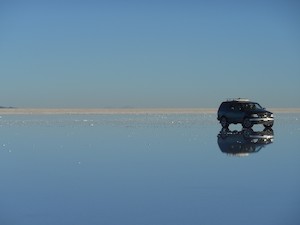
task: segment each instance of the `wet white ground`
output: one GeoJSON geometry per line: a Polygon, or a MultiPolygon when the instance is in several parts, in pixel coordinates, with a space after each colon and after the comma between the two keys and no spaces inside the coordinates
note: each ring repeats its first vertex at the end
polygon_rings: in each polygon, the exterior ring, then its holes
{"type": "MultiPolygon", "coordinates": [[[[300,143],[300,114],[276,114],[275,121],[273,143],[262,146],[258,152],[247,154],[243,157],[222,152],[218,144],[218,135],[221,129],[214,113],[200,114],[135,114],[115,115],[2,115],[0,119],[0,192],[1,196],[0,209],[0,224],[8,225],[13,224],[31,225],[50,224],[62,225],[91,224],[164,224],[262,224],[266,225],[299,224],[300,196],[300,143]]],[[[231,125],[229,129],[240,131],[241,125],[231,125]]],[[[262,131],[264,127],[256,126],[255,131],[262,131]]],[[[242,143],[239,138],[236,143],[242,143]]]]}

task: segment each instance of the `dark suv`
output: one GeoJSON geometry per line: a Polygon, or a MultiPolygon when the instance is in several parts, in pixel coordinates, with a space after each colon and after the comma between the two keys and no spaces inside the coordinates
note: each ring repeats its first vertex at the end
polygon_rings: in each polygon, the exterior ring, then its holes
{"type": "Polygon", "coordinates": [[[255,124],[263,124],[267,128],[272,127],[274,122],[273,113],[265,110],[265,108],[261,107],[258,103],[250,101],[246,99],[242,99],[238,98],[239,99],[235,99],[229,100],[222,102],[218,110],[218,114],[217,119],[219,120],[222,127],[226,128],[232,123],[234,124],[241,123],[244,128],[251,128],[255,124]]]}

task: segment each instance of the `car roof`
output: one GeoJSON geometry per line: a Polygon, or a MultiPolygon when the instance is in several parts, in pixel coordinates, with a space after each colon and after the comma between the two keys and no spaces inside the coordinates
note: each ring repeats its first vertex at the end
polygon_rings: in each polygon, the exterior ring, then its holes
{"type": "Polygon", "coordinates": [[[241,98],[238,98],[234,99],[228,99],[222,103],[234,103],[232,102],[237,103],[257,103],[252,101],[251,101],[248,99],[241,98]]]}
{"type": "Polygon", "coordinates": [[[249,102],[250,100],[246,98],[227,98],[227,101],[231,101],[230,102],[234,101],[245,102],[249,102]]]}

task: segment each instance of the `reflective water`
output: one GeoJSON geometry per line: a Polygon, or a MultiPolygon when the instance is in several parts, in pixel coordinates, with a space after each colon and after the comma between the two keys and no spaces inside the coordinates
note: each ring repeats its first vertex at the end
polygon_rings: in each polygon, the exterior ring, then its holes
{"type": "Polygon", "coordinates": [[[125,225],[143,224],[147,225],[204,224],[228,224],[232,225],[249,224],[280,225],[299,224],[300,220],[300,145],[300,114],[276,114],[275,127],[270,131],[263,131],[263,127],[254,127],[254,131],[242,131],[240,125],[231,125],[229,131],[222,131],[214,114],[186,115],[159,114],[145,115],[99,115],[31,116],[3,115],[0,119],[0,225],[28,225],[54,224],[59,225],[84,225],[88,224],[125,225]]]}

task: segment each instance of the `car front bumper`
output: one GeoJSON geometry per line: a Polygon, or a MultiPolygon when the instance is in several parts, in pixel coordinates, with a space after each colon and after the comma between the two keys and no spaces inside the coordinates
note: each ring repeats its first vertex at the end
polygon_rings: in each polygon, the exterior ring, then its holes
{"type": "Polygon", "coordinates": [[[250,118],[249,120],[253,123],[272,123],[274,122],[274,118],[266,117],[261,117],[261,118],[259,117],[257,118],[250,118]]]}

